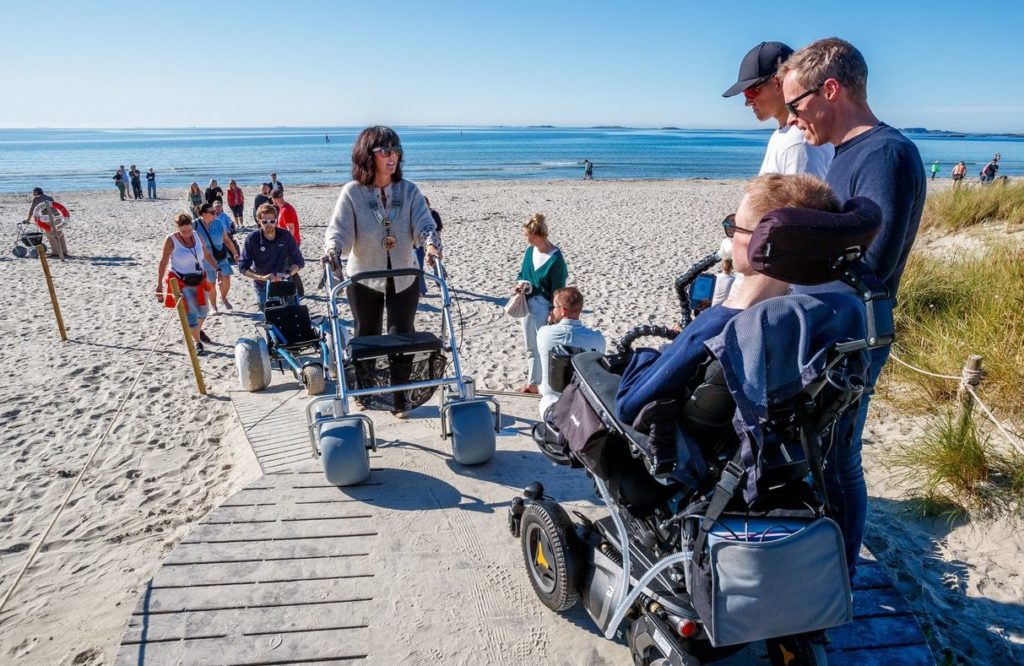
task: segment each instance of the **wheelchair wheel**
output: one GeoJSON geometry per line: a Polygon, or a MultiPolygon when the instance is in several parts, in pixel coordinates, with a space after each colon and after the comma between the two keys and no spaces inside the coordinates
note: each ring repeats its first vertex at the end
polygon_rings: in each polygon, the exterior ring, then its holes
{"type": "Polygon", "coordinates": [[[828,661],[822,635],[806,635],[791,636],[765,640],[765,646],[770,663],[774,666],[827,666],[828,661]]]}
{"type": "Polygon", "coordinates": [[[319,438],[321,457],[325,478],[330,484],[340,486],[355,485],[365,480],[370,475],[369,456],[363,424],[357,419],[346,421],[336,422],[324,427],[319,438]]]}
{"type": "Polygon", "coordinates": [[[308,395],[312,396],[324,393],[326,389],[326,381],[323,367],[318,364],[313,364],[303,367],[302,372],[302,380],[306,388],[308,395]]]}
{"type": "Polygon", "coordinates": [[[235,359],[240,385],[244,390],[254,392],[263,390],[270,385],[272,371],[268,347],[264,339],[239,338],[235,346],[235,359]]]}
{"type": "Polygon", "coordinates": [[[541,500],[531,503],[524,511],[521,523],[521,544],[523,556],[533,589],[543,604],[555,612],[563,612],[573,607],[579,598],[578,586],[580,575],[584,568],[578,553],[575,530],[571,521],[560,506],[553,502],[541,500]]]}
{"type": "Polygon", "coordinates": [[[39,254],[39,251],[37,247],[33,247],[28,250],[28,256],[32,258],[38,258],[39,254]]]}
{"type": "Polygon", "coordinates": [[[484,463],[493,457],[496,446],[496,435],[494,429],[494,417],[488,404],[484,402],[469,402],[464,404],[455,404],[450,407],[449,416],[451,426],[453,454],[456,462],[465,465],[474,465],[484,463]]]}
{"type": "Polygon", "coordinates": [[[22,258],[26,257],[28,254],[28,248],[21,245],[16,245],[12,251],[15,257],[22,258]]]}

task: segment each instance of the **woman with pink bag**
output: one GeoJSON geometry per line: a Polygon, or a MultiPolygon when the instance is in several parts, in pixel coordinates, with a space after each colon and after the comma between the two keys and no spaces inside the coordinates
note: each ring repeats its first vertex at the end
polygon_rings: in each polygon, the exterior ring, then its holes
{"type": "Polygon", "coordinates": [[[526,250],[518,277],[515,292],[525,294],[527,301],[527,314],[521,320],[527,351],[528,383],[517,390],[523,393],[537,394],[542,375],[541,359],[537,347],[537,331],[548,323],[554,291],[566,286],[568,271],[566,263],[560,249],[550,242],[544,214],[536,213],[523,226],[523,235],[529,246],[526,250]]]}

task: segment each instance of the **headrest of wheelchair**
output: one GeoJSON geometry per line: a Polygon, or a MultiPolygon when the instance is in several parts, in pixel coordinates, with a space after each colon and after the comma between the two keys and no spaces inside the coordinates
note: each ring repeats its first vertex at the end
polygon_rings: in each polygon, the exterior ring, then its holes
{"type": "Polygon", "coordinates": [[[882,212],[878,205],[866,198],[858,197],[848,201],[839,214],[801,208],[783,208],[768,212],[753,231],[748,250],[748,257],[753,270],[773,278],[799,285],[814,285],[839,280],[845,259],[864,253],[880,229],[882,212]]]}

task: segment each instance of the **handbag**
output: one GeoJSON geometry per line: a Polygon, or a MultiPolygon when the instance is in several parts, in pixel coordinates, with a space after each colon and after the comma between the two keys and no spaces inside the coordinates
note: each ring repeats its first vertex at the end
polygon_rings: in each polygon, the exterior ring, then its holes
{"type": "Polygon", "coordinates": [[[515,292],[508,300],[504,308],[506,314],[510,317],[520,319],[526,317],[529,313],[529,309],[527,303],[526,295],[521,292],[515,292]]]}

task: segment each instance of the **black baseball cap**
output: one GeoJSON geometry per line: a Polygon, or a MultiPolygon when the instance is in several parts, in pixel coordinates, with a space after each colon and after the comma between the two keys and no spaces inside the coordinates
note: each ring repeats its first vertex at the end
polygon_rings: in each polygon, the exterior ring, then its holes
{"type": "Polygon", "coordinates": [[[794,52],[792,48],[780,42],[761,42],[746,54],[741,63],[737,82],[722,94],[723,98],[735,96],[754,84],[775,74],[781,64],[787,60],[794,52]]]}

